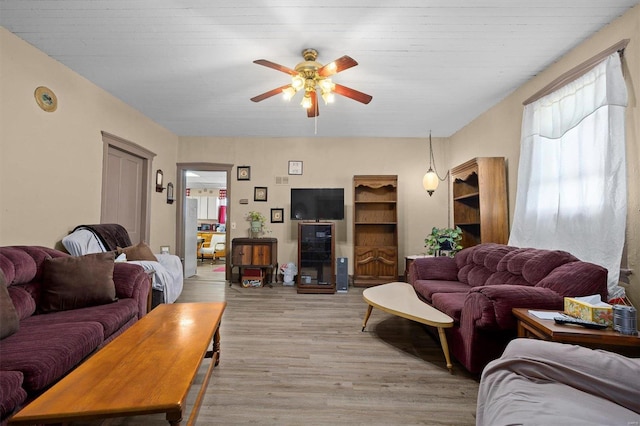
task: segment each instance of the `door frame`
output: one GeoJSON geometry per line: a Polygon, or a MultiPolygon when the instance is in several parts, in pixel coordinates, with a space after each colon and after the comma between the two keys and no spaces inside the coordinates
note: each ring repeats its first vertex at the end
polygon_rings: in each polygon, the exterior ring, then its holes
{"type": "MultiPolygon", "coordinates": [[[[179,195],[176,200],[177,205],[176,220],[176,253],[184,262],[184,237],[185,233],[184,226],[186,201],[186,172],[190,170],[196,170],[222,172],[226,172],[227,206],[227,220],[231,215],[232,206],[230,201],[232,196],[231,187],[231,172],[234,164],[199,162],[191,163],[177,163],[177,170],[176,174],[177,186],[176,190],[179,195]]],[[[225,235],[225,246],[229,254],[230,242],[229,237],[231,229],[227,228],[225,235]]],[[[230,254],[225,255],[225,268],[228,274],[230,259],[230,254]]]]}
{"type": "Polygon", "coordinates": [[[126,152],[143,160],[143,166],[141,196],[142,201],[141,212],[141,241],[149,241],[150,233],[151,190],[150,189],[150,184],[153,180],[152,175],[152,163],[155,153],[135,143],[119,137],[108,132],[102,131],[103,149],[103,166],[102,175],[101,202],[100,223],[102,223],[104,215],[103,207],[106,203],[106,190],[108,169],[108,152],[110,147],[126,152]]]}

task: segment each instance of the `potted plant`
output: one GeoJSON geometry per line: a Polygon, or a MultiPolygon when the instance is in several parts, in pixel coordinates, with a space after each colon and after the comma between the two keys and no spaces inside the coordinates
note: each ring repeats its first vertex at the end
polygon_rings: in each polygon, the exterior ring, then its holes
{"type": "Polygon", "coordinates": [[[442,255],[442,252],[446,252],[451,258],[457,252],[463,248],[460,244],[462,237],[462,230],[457,226],[454,228],[441,228],[433,227],[431,232],[425,240],[425,246],[428,250],[428,254],[437,256],[442,255]]]}
{"type": "Polygon", "coordinates": [[[249,211],[247,215],[247,219],[250,223],[250,232],[252,239],[257,237],[264,232],[264,226],[266,221],[266,217],[260,212],[256,211],[249,211]]]}

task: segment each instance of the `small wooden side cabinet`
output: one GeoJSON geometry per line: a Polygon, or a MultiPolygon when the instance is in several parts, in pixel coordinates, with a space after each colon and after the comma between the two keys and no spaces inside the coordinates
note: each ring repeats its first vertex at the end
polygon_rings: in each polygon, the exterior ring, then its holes
{"type": "Polygon", "coordinates": [[[266,270],[266,283],[272,283],[272,277],[278,268],[277,253],[277,239],[273,238],[234,238],[232,241],[231,273],[232,277],[230,284],[233,280],[233,269],[238,266],[238,282],[240,281],[243,268],[258,268],[266,270]]]}

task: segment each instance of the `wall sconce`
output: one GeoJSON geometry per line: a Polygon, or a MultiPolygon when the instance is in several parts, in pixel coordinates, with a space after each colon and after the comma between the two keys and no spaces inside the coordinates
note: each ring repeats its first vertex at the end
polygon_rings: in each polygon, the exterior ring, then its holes
{"type": "Polygon", "coordinates": [[[171,182],[167,184],[167,204],[173,204],[174,200],[175,202],[174,191],[174,187],[172,183],[171,182]]]}
{"type": "Polygon", "coordinates": [[[164,189],[163,184],[163,174],[162,170],[158,169],[156,173],[156,192],[163,192],[164,189]]]}
{"type": "Polygon", "coordinates": [[[437,188],[439,184],[439,181],[444,181],[449,175],[449,170],[444,178],[440,178],[437,172],[437,169],[434,170],[435,166],[435,161],[433,157],[432,143],[431,136],[431,132],[430,130],[429,139],[429,159],[430,163],[429,168],[423,178],[423,187],[428,193],[430,197],[437,188]],[[433,164],[434,167],[432,167],[432,162],[433,164]]]}

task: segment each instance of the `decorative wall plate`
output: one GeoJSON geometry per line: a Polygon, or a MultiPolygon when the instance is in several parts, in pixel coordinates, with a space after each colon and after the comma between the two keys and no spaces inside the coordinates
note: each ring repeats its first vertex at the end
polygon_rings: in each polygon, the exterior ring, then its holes
{"type": "Polygon", "coordinates": [[[40,108],[47,112],[54,112],[57,108],[57,98],[54,92],[50,89],[44,86],[36,87],[34,94],[36,101],[40,108]]]}
{"type": "Polygon", "coordinates": [[[237,171],[237,180],[250,180],[250,166],[238,166],[237,171]]]}

